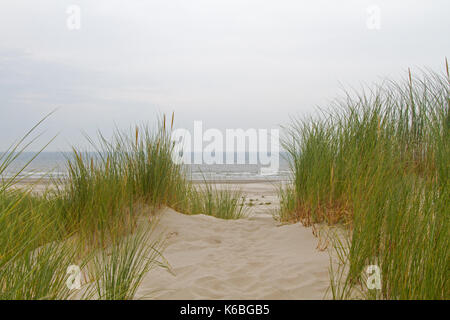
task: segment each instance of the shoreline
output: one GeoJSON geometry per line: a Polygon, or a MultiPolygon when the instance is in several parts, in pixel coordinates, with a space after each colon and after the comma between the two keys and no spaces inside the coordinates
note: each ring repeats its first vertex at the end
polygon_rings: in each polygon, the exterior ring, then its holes
{"type": "MultiPolygon", "coordinates": [[[[269,179],[265,180],[261,179],[250,179],[246,180],[244,179],[222,180],[210,180],[207,179],[203,180],[187,180],[195,184],[201,184],[205,183],[218,184],[247,184],[270,183],[287,183],[291,181],[287,179],[282,180],[280,179],[269,179]]],[[[25,179],[19,180],[14,184],[23,184],[21,185],[28,184],[51,184],[53,179],[45,178],[27,178],[25,179]]]]}

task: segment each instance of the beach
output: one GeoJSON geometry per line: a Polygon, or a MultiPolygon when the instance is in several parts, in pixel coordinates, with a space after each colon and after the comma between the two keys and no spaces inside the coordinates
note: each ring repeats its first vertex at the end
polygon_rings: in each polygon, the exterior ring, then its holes
{"type": "MultiPolygon", "coordinates": [[[[170,122],[165,116],[156,127],[137,126],[132,133],[116,128],[111,141],[101,137],[96,154],[74,147],[62,170],[46,171],[63,163],[55,153],[45,154],[42,161],[28,167],[41,154],[21,153],[28,145],[27,135],[0,156],[0,299],[90,299],[113,300],[151,299],[182,300],[257,300],[337,299],[438,300],[448,299],[449,223],[448,219],[450,190],[448,158],[450,154],[448,92],[450,73],[447,61],[445,77],[432,72],[421,79],[410,74],[402,86],[391,84],[344,101],[337,100],[338,106],[329,117],[292,122],[283,143],[288,161],[275,172],[260,164],[209,165],[191,166],[179,161],[172,137],[174,113],[170,122]],[[401,107],[412,103],[413,107],[406,111],[401,107]]],[[[213,154],[205,150],[206,159],[213,154]]]]}
{"type": "Polygon", "coordinates": [[[197,215],[184,215],[170,209],[163,210],[156,231],[164,233],[167,238],[164,256],[170,266],[169,270],[162,268],[153,269],[145,277],[136,294],[136,298],[167,299],[324,299],[329,283],[328,269],[329,265],[328,253],[317,249],[318,240],[313,234],[310,228],[306,228],[299,224],[282,225],[272,218],[273,209],[278,205],[275,183],[237,183],[249,199],[258,199],[257,204],[250,208],[249,217],[237,220],[225,220],[201,214],[197,215]],[[260,205],[263,201],[271,205],[260,205]]]}
{"type": "MultiPolygon", "coordinates": [[[[171,300],[226,299],[232,300],[259,299],[281,300],[292,299],[318,299],[329,298],[327,291],[329,284],[329,255],[327,251],[318,249],[319,239],[315,237],[311,228],[304,227],[301,223],[282,224],[273,217],[280,205],[277,191],[282,181],[251,182],[236,180],[232,181],[212,183],[219,189],[239,189],[246,198],[247,215],[239,220],[226,220],[203,214],[187,215],[169,208],[165,208],[156,213],[159,220],[154,229],[154,235],[165,240],[165,245],[162,254],[168,267],[155,267],[146,274],[135,295],[134,299],[167,299],[171,300]]],[[[53,185],[48,181],[24,181],[15,187],[33,186],[35,193],[41,193],[53,185]]],[[[147,224],[148,215],[144,214],[138,223],[147,224]]],[[[197,182],[195,186],[202,187],[203,183],[197,182]]]]}

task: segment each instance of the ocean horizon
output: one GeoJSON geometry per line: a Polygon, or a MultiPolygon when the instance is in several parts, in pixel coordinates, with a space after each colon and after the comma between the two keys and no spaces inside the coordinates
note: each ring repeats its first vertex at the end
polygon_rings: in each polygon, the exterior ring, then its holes
{"type": "MultiPolygon", "coordinates": [[[[259,156],[258,163],[254,164],[250,163],[251,156],[259,153],[245,152],[234,152],[235,164],[185,164],[188,171],[188,176],[190,180],[195,181],[205,180],[210,181],[264,181],[268,180],[273,181],[283,181],[288,180],[291,173],[287,159],[287,152],[279,152],[279,169],[275,170],[259,163],[259,156]],[[245,154],[245,164],[236,164],[237,157],[245,154]]],[[[40,153],[34,152],[24,152],[20,154],[14,162],[2,176],[6,178],[16,174],[20,170],[29,162],[27,166],[19,175],[20,178],[34,179],[61,178],[67,176],[67,161],[72,158],[73,152],[57,152],[49,151],[40,153]]],[[[94,152],[84,152],[83,156],[95,158],[99,155],[94,152]]],[[[192,159],[196,153],[191,153],[192,159]]],[[[1,158],[2,152],[0,153],[1,158]]]]}

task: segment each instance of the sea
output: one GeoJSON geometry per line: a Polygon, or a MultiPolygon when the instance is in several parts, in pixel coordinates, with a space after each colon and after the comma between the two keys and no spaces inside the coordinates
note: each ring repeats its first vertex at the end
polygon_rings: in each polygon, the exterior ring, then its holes
{"type": "MultiPolygon", "coordinates": [[[[245,159],[245,164],[185,164],[189,179],[193,181],[245,181],[286,181],[290,178],[291,172],[289,167],[288,158],[286,153],[280,152],[278,170],[263,165],[258,162],[257,164],[250,164],[251,155],[248,153],[244,153],[245,159]]],[[[2,177],[5,178],[15,175],[20,171],[19,178],[34,179],[62,178],[67,176],[67,163],[68,159],[72,159],[73,154],[69,152],[42,152],[38,154],[33,152],[25,152],[17,156],[17,157],[6,170],[2,173],[2,177]]],[[[89,156],[96,157],[94,153],[91,154],[87,153],[83,156],[89,156]]],[[[235,152],[234,159],[237,161],[239,154],[235,152]]],[[[2,153],[0,154],[1,159],[2,153]]]]}

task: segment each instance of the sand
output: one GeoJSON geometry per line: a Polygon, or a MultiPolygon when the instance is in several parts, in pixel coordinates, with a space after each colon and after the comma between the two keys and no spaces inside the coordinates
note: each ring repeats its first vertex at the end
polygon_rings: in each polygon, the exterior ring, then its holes
{"type": "Polygon", "coordinates": [[[162,299],[323,299],[329,284],[329,257],[327,252],[317,250],[318,239],[314,236],[310,228],[305,228],[301,224],[281,225],[273,219],[271,213],[276,205],[277,200],[274,185],[267,183],[254,183],[239,185],[250,197],[270,203],[270,205],[252,205],[250,217],[238,220],[224,220],[204,215],[185,215],[166,208],[161,214],[161,219],[156,229],[168,238],[164,256],[170,264],[171,270],[156,268],[147,274],[137,293],[135,298],[162,299]]]}
{"type": "MultiPolygon", "coordinates": [[[[311,228],[306,228],[300,224],[282,225],[273,219],[272,215],[279,206],[277,191],[278,185],[274,182],[235,182],[215,185],[219,188],[239,187],[246,195],[246,204],[253,203],[249,208],[249,217],[238,220],[224,220],[205,215],[185,215],[170,209],[165,209],[160,213],[160,221],[156,228],[156,233],[166,238],[166,247],[163,254],[170,266],[170,270],[158,267],[148,272],[134,297],[138,299],[306,299],[322,299],[330,296],[326,294],[329,283],[329,255],[327,251],[320,251],[320,240],[314,236],[311,228]]],[[[35,192],[42,192],[50,185],[39,180],[33,187],[35,192]]]]}

